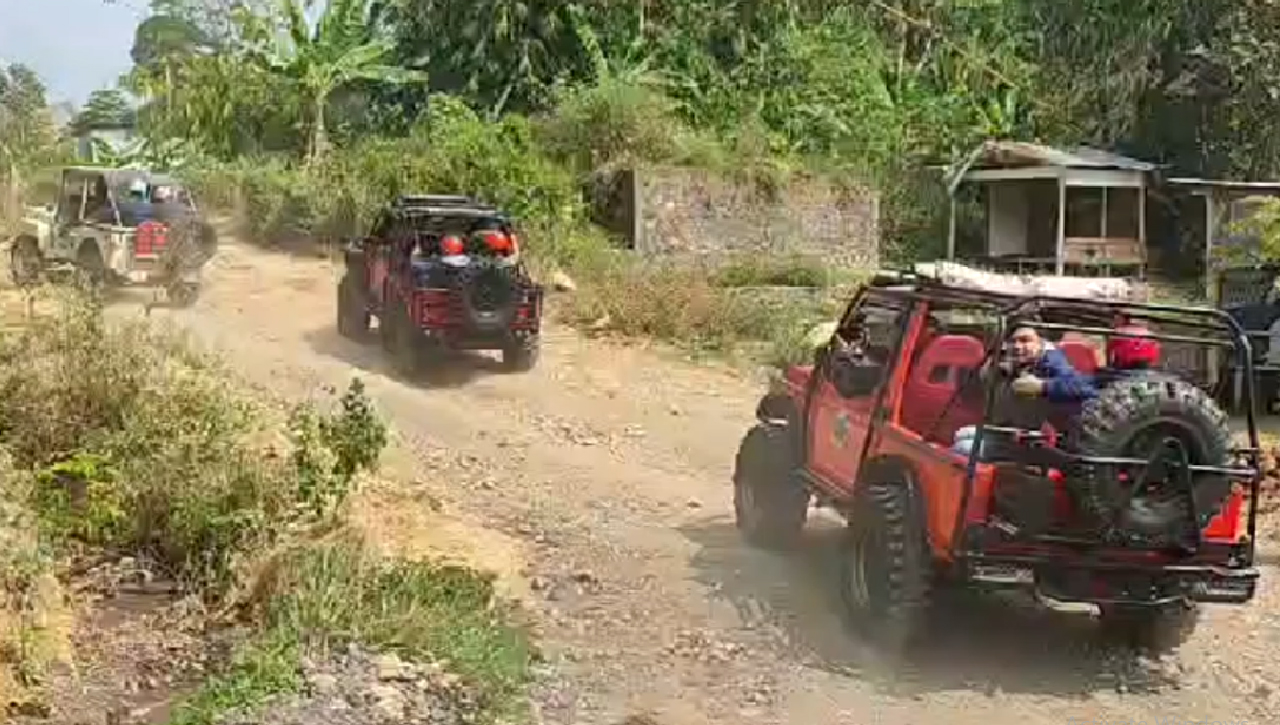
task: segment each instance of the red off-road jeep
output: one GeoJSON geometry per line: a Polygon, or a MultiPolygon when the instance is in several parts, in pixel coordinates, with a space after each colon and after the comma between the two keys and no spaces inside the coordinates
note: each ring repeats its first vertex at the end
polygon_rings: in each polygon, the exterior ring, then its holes
{"type": "Polygon", "coordinates": [[[544,291],[531,277],[520,256],[514,225],[501,210],[468,197],[436,195],[401,196],[383,210],[369,235],[348,245],[344,253],[346,271],[337,288],[337,329],[344,337],[363,339],[376,317],[380,339],[394,366],[403,374],[413,375],[453,350],[499,350],[505,370],[519,372],[531,370],[537,363],[544,291]]]}
{"type": "Polygon", "coordinates": [[[1225,414],[1194,380],[1160,370],[1132,373],[1109,384],[1070,417],[1073,429],[996,427],[1008,387],[992,370],[1014,328],[1032,326],[1058,345],[1079,372],[1094,374],[1101,358],[1096,344],[1118,333],[1111,326],[1119,314],[1148,328],[1144,336],[1172,344],[1233,350],[1237,364],[1251,372],[1247,340],[1238,325],[1222,311],[1118,302],[1017,296],[967,290],[908,275],[879,280],[863,288],[850,303],[832,340],[816,352],[814,364],[791,367],[758,406],[757,419],[739,449],[734,480],[737,524],[752,543],[774,546],[792,542],[806,522],[811,503],[836,510],[848,521],[840,589],[852,622],[870,638],[895,649],[907,645],[923,630],[933,593],[942,587],[1022,588],[1036,593],[1043,602],[1095,604],[1100,617],[1133,644],[1152,650],[1172,650],[1191,632],[1200,602],[1244,603],[1252,598],[1258,575],[1254,563],[1259,474],[1257,434],[1246,373],[1248,446],[1234,447],[1225,414]],[[953,436],[961,426],[978,426],[973,454],[954,453],[953,436]]]}

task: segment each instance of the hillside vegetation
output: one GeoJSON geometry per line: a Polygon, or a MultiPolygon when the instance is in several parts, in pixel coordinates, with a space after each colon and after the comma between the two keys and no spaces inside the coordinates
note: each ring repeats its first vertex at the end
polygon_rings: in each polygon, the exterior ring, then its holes
{"type": "Polygon", "coordinates": [[[435,563],[387,562],[370,553],[347,522],[346,507],[387,443],[387,432],[357,381],[338,399],[291,406],[262,396],[179,333],[144,322],[108,322],[99,307],[75,294],[43,293],[35,299],[35,316],[25,320],[19,303],[5,309],[9,326],[0,336],[0,540],[0,692],[13,714],[44,703],[51,674],[71,656],[72,611],[84,603],[63,588],[77,582],[81,562],[128,556],[170,581],[198,608],[252,625],[247,636],[236,637],[232,659],[217,666],[217,676],[176,709],[176,724],[211,723],[220,714],[302,686],[299,664],[306,655],[351,642],[430,661],[445,660],[466,689],[472,711],[489,718],[517,708],[530,652],[522,631],[505,623],[488,577],[435,563]]]}
{"type": "MultiPolygon", "coordinates": [[[[1094,144],[1169,165],[1180,174],[1254,178],[1280,177],[1280,144],[1272,127],[1280,112],[1280,5],[1268,0],[906,0],[658,0],[642,3],[503,0],[152,0],[131,49],[133,67],[118,86],[96,92],[70,125],[73,133],[131,124],[142,139],[131,149],[104,149],[104,161],[175,170],[195,184],[205,205],[231,213],[244,240],[268,247],[331,242],[364,231],[378,205],[401,192],[465,193],[485,197],[520,218],[527,252],[541,272],[566,271],[578,284],[559,312],[583,328],[671,340],[699,350],[763,352],[775,360],[795,359],[806,327],[832,313],[843,285],[867,270],[826,270],[800,258],[735,260],[715,270],[629,256],[592,222],[581,189],[596,173],[632,166],[684,164],[772,188],[804,173],[871,187],[880,193],[884,256],[899,261],[935,255],[943,238],[941,190],[931,164],[953,162],[985,137],[1094,144]],[[762,286],[818,288],[794,304],[766,304],[743,289],[762,286]]],[[[469,714],[492,719],[517,710],[530,665],[530,646],[483,576],[462,569],[378,559],[348,528],[344,510],[386,445],[387,432],[357,383],[335,401],[297,407],[270,403],[181,336],[140,323],[110,324],[100,309],[74,296],[40,299],[33,319],[15,304],[0,335],[0,697],[18,707],[47,697],[46,682],[72,646],[66,588],[83,556],[143,557],[201,607],[248,627],[223,666],[177,710],[176,723],[195,725],[298,687],[314,652],[394,650],[409,660],[444,660],[464,685],[469,714]]],[[[46,198],[49,167],[72,158],[71,142],[55,128],[43,84],[30,68],[0,66],[0,236],[7,233],[22,203],[46,198]]]]}
{"type": "MultiPolygon", "coordinates": [[[[861,5],[795,0],[709,0],[628,4],[590,2],[333,0],[308,9],[300,0],[213,1],[152,0],[152,16],[139,25],[132,51],[134,68],[120,83],[142,103],[131,110],[116,88],[96,93],[76,120],[75,129],[134,122],[146,143],[134,153],[152,165],[179,167],[197,182],[209,202],[238,209],[246,237],[271,246],[304,236],[332,241],[364,230],[376,206],[400,190],[479,194],[506,207],[524,221],[527,250],[545,267],[566,269],[580,284],[567,315],[594,328],[682,340],[700,348],[732,349],[747,341],[788,344],[808,322],[829,314],[829,299],[766,309],[729,287],[758,284],[773,273],[729,275],[736,285],[715,284],[704,272],[639,263],[614,252],[607,235],[589,223],[580,188],[591,173],[636,164],[690,164],[765,184],[784,183],[793,172],[821,173],[879,190],[886,258],[900,260],[935,254],[943,233],[937,172],[923,171],[926,163],[953,161],[985,137],[1095,144],[1172,165],[1179,173],[1255,178],[1276,175],[1280,151],[1269,128],[1280,98],[1274,91],[1280,54],[1270,39],[1280,23],[1280,9],[1259,0],[1052,3],[1048,0],[879,0],[861,5]]],[[[50,138],[23,130],[19,150],[0,146],[0,159],[14,169],[35,167],[49,158],[50,138]]],[[[13,68],[15,108],[39,108],[38,81],[13,68]]],[[[39,122],[9,120],[10,126],[41,130],[39,122]]]]}

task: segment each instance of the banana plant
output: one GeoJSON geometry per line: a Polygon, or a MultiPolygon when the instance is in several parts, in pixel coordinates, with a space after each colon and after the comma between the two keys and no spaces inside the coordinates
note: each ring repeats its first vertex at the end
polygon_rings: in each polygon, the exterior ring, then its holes
{"type": "Polygon", "coordinates": [[[357,80],[388,84],[426,83],[427,77],[424,72],[395,65],[390,62],[394,49],[394,42],[383,34],[378,26],[376,9],[369,0],[330,0],[313,29],[306,17],[307,4],[299,0],[279,0],[278,27],[264,27],[259,16],[247,16],[246,21],[257,26],[249,28],[248,37],[257,39],[259,45],[250,55],[270,71],[286,76],[300,87],[312,107],[310,157],[314,159],[325,153],[330,146],[326,127],[325,112],[331,94],[339,88],[357,80]]]}

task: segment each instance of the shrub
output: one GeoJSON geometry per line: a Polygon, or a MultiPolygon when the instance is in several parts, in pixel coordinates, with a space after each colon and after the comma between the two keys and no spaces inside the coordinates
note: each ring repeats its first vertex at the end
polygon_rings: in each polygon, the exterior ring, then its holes
{"type": "Polygon", "coordinates": [[[731,353],[744,346],[771,346],[781,340],[790,340],[803,334],[802,330],[828,313],[826,298],[810,296],[768,298],[757,295],[746,289],[728,289],[716,286],[711,272],[682,262],[655,260],[642,262],[626,260],[595,270],[591,284],[583,286],[570,301],[565,313],[571,322],[591,329],[614,331],[625,335],[651,337],[683,344],[695,350],[731,353]]]}
{"type": "Polygon", "coordinates": [[[303,405],[287,410],[262,404],[212,357],[195,349],[182,335],[138,322],[108,323],[98,306],[74,294],[53,295],[52,313],[0,337],[0,632],[0,691],[8,702],[23,702],[23,690],[49,661],[64,653],[68,639],[53,559],[62,543],[147,555],[199,593],[257,617],[255,634],[239,649],[228,670],[208,683],[177,713],[177,723],[212,723],[227,709],[248,706],[298,685],[299,657],[311,650],[346,641],[399,650],[410,657],[443,659],[474,686],[489,713],[505,712],[516,706],[528,673],[530,647],[524,632],[507,624],[505,610],[495,602],[491,578],[469,570],[423,562],[388,562],[372,556],[360,541],[345,535],[326,542],[320,535],[342,529],[337,516],[362,473],[376,465],[389,436],[357,379],[330,409],[303,405]]]}
{"type": "Polygon", "coordinates": [[[62,589],[54,573],[50,552],[40,543],[38,520],[24,503],[32,482],[29,474],[15,468],[7,455],[0,455],[0,701],[11,709],[39,700],[33,690],[50,664],[64,658],[70,644],[70,619],[62,589]]]}
{"type": "Polygon", "coordinates": [[[300,685],[296,663],[303,652],[323,652],[351,642],[397,652],[411,660],[446,660],[450,671],[460,675],[478,696],[480,709],[488,719],[520,713],[524,707],[520,696],[531,675],[532,648],[524,629],[509,625],[506,608],[495,601],[491,578],[468,569],[425,561],[389,561],[373,556],[358,538],[343,535],[315,546],[285,550],[274,559],[255,592],[254,601],[262,627],[262,634],[238,652],[226,672],[210,682],[177,710],[173,725],[213,725],[221,712],[250,709],[275,693],[293,691],[300,685]]]}
{"type": "Polygon", "coordinates": [[[95,547],[146,552],[170,568],[189,585],[215,596],[227,590],[237,559],[299,524],[330,514],[340,505],[357,473],[375,464],[386,435],[355,384],[335,414],[297,408],[292,419],[308,421],[318,435],[281,436],[282,413],[259,403],[213,358],[198,352],[180,335],[140,323],[107,324],[97,306],[69,295],[58,301],[54,314],[0,340],[0,441],[20,467],[35,471],[28,500],[40,514],[42,528],[52,541],[76,540],[95,547]]]}

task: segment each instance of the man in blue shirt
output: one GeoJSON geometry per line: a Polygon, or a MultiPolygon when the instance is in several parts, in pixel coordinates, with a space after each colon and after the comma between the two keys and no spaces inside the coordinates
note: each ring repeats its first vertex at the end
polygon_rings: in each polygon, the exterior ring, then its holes
{"type": "Polygon", "coordinates": [[[1033,327],[1020,327],[1014,331],[1011,350],[1014,366],[1015,378],[1011,384],[1014,392],[1023,397],[1043,398],[1052,403],[1078,405],[1094,397],[1096,390],[1090,377],[1076,371],[1063,352],[1044,340],[1033,327]]]}
{"type": "MultiPolygon", "coordinates": [[[[1009,420],[1000,422],[1022,428],[1037,429],[1047,420],[1059,428],[1069,427],[1082,404],[1096,396],[1097,391],[1092,379],[1076,370],[1063,352],[1044,339],[1034,327],[1018,327],[1013,333],[1010,346],[1011,364],[1006,371],[1013,376],[1008,388],[1018,400],[1004,400],[998,406],[1009,420]]],[[[956,432],[953,444],[953,451],[968,456],[972,449],[976,426],[966,426],[956,432]]]]}

